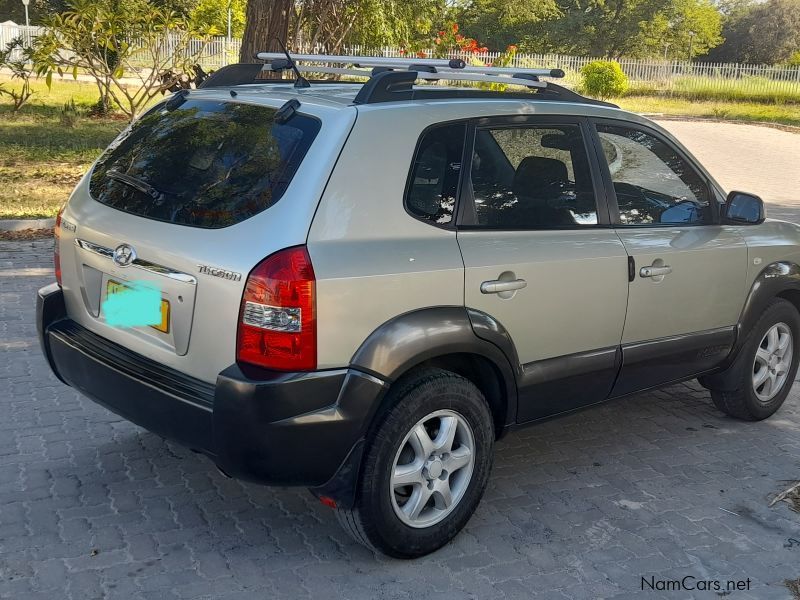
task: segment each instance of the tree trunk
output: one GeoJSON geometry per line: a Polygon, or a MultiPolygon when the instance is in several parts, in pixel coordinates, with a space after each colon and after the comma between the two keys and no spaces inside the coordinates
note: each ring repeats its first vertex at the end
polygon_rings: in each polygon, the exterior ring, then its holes
{"type": "Polygon", "coordinates": [[[242,41],[239,59],[241,63],[253,63],[260,62],[254,57],[258,52],[271,51],[281,51],[280,45],[273,38],[278,39],[288,47],[292,47],[292,40],[288,40],[290,13],[292,6],[292,0],[247,0],[245,29],[242,41]]]}

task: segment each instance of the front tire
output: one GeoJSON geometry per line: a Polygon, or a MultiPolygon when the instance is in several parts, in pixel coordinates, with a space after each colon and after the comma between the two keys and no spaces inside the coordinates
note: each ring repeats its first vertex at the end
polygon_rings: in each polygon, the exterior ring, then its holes
{"type": "Polygon", "coordinates": [[[368,436],[354,507],[350,510],[338,509],[337,515],[342,526],[359,542],[374,550],[398,558],[415,558],[432,552],[446,544],[463,528],[480,502],[490,474],[495,436],[492,415],[482,393],[466,378],[441,369],[427,369],[400,380],[388,400],[392,405],[368,436]]]}
{"type": "Polygon", "coordinates": [[[748,335],[736,360],[720,378],[726,383],[718,387],[710,386],[712,399],[716,407],[730,416],[744,420],[755,421],[768,418],[782,406],[793,384],[800,359],[800,316],[794,305],[784,299],[775,299],[764,311],[748,335]]]}

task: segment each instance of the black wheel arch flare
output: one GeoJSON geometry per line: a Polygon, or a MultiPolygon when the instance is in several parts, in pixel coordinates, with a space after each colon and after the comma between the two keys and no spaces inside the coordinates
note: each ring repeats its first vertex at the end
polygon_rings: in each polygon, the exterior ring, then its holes
{"type": "Polygon", "coordinates": [[[392,383],[415,367],[454,355],[470,355],[483,358],[490,363],[499,379],[501,398],[487,398],[493,411],[501,410],[503,417],[501,425],[504,429],[515,421],[517,410],[517,379],[520,372],[520,365],[514,345],[508,333],[502,325],[486,313],[461,306],[437,306],[407,312],[388,321],[380,326],[363,342],[350,361],[351,368],[360,370],[392,383]]]}
{"type": "Polygon", "coordinates": [[[739,354],[749,332],[758,320],[768,304],[777,298],[783,298],[791,302],[800,312],[800,265],[790,261],[775,261],[766,265],[754,280],[750,288],[736,327],[736,340],[733,348],[724,363],[719,366],[719,373],[703,376],[709,385],[723,390],[728,382],[724,372],[735,360],[739,354]]]}

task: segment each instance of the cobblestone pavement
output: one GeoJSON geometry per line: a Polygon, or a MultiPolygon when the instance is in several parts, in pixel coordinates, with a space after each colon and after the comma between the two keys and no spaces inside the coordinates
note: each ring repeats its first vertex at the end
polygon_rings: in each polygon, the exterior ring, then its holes
{"type": "MultiPolygon", "coordinates": [[[[664,596],[658,592],[641,593],[642,577],[663,581],[691,576],[701,580],[751,580],[751,590],[733,593],[736,598],[789,598],[784,580],[800,578],[800,516],[782,502],[769,509],[769,497],[800,477],[800,402],[796,391],[777,416],[760,424],[741,423],[715,412],[705,391],[693,382],[609,404],[514,433],[498,444],[492,481],[475,517],[453,543],[429,557],[411,563],[377,557],[352,542],[337,526],[333,514],[304,490],[263,488],[226,479],[205,459],[126,422],[58,382],[47,369],[34,336],[34,290],[52,280],[49,241],[0,243],[0,597],[12,599],[319,598],[575,598],[664,596]]],[[[688,592],[677,597],[713,597],[714,592],[688,592]]]]}
{"type": "MultiPolygon", "coordinates": [[[[792,598],[785,581],[800,579],[800,516],[783,503],[768,507],[770,497],[800,477],[800,385],[777,415],[763,423],[742,423],[720,415],[712,406],[707,392],[692,382],[618,401],[519,431],[498,443],[493,475],[484,500],[466,529],[447,547],[424,559],[408,563],[375,556],[352,542],[337,526],[333,514],[304,490],[263,488],[226,479],[205,459],[126,422],[56,381],[38,350],[34,321],[34,291],[52,280],[50,241],[0,242],[0,578],[0,599],[40,599],[331,598],[635,598],[648,597],[707,598],[723,596],[728,581],[749,581],[749,591],[732,591],[732,598],[792,598]],[[697,589],[680,593],[642,590],[643,578],[656,588],[686,576],[697,589]],[[701,590],[706,579],[720,581],[724,592],[701,590]]],[[[791,203],[779,206],[780,216],[800,222],[800,208],[791,203]]]]}
{"type": "MultiPolygon", "coordinates": [[[[683,121],[671,119],[658,122],[684,143],[706,167],[726,190],[735,189],[760,194],[766,202],[776,205],[800,206],[800,128],[791,131],[755,125],[706,121],[683,121]]],[[[772,211],[770,215],[785,219],[789,215],[772,211]]]]}

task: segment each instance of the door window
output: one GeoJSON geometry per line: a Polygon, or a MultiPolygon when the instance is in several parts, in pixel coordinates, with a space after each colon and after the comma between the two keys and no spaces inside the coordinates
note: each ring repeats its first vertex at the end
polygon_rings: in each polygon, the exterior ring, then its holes
{"type": "Polygon", "coordinates": [[[502,229],[529,229],[533,230],[578,228],[597,224],[597,206],[586,148],[579,125],[536,125],[525,127],[477,129],[471,167],[471,181],[474,204],[474,214],[465,216],[466,222],[487,228],[502,229]]]}
{"type": "Polygon", "coordinates": [[[406,206],[409,212],[419,219],[440,225],[447,225],[452,221],[455,205],[462,159],[466,127],[465,123],[456,123],[430,129],[421,139],[412,168],[409,187],[406,199],[406,206]]]}
{"type": "Polygon", "coordinates": [[[679,225],[712,223],[713,217],[710,208],[710,199],[708,187],[696,170],[672,147],[653,135],[637,129],[616,125],[598,124],[597,129],[602,147],[609,169],[618,204],[620,225],[679,225]]]}

